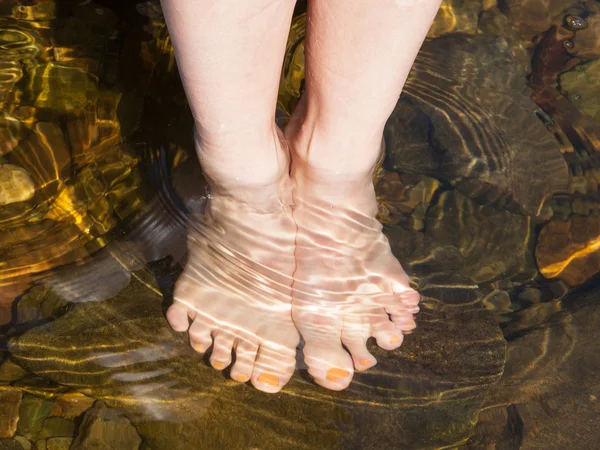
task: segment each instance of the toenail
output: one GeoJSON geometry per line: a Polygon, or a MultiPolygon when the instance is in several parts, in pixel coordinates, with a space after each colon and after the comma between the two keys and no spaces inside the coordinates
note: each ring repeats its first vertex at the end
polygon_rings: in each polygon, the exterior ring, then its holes
{"type": "Polygon", "coordinates": [[[373,363],[372,362],[371,360],[361,360],[359,361],[360,365],[365,366],[369,366],[373,363]]]}
{"type": "Polygon", "coordinates": [[[192,347],[195,351],[200,353],[204,353],[205,349],[203,345],[194,343],[193,342],[192,347]]]}
{"type": "Polygon", "coordinates": [[[330,381],[337,381],[346,377],[350,374],[349,372],[343,369],[337,368],[333,368],[331,369],[330,369],[327,375],[327,379],[330,381]]]}
{"type": "Polygon", "coordinates": [[[401,340],[400,336],[394,336],[390,339],[389,343],[392,345],[399,343],[401,340]]]}
{"type": "Polygon", "coordinates": [[[214,361],[213,363],[212,361],[212,365],[215,369],[220,370],[224,369],[226,366],[227,365],[222,362],[218,361],[214,361]]]}
{"type": "Polygon", "coordinates": [[[239,382],[247,382],[249,378],[247,376],[243,375],[238,375],[234,377],[234,381],[235,380],[239,382]]]}
{"type": "Polygon", "coordinates": [[[257,379],[257,381],[272,386],[278,386],[279,384],[279,379],[276,375],[269,373],[262,373],[257,379]]]}

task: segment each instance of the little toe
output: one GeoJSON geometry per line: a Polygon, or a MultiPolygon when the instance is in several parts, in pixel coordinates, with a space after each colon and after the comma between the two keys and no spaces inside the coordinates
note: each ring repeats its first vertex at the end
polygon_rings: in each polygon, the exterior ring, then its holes
{"type": "Polygon", "coordinates": [[[272,393],[278,392],[289,380],[294,373],[296,360],[295,357],[295,347],[289,348],[272,341],[263,341],[260,346],[251,376],[252,384],[258,389],[265,392],[272,393]]]}
{"type": "Polygon", "coordinates": [[[223,331],[219,331],[214,334],[214,346],[210,358],[210,362],[213,367],[218,370],[222,370],[228,366],[229,366],[232,360],[232,351],[236,337],[232,334],[223,331]]]}
{"type": "Polygon", "coordinates": [[[391,319],[394,324],[396,329],[404,333],[412,331],[416,328],[416,323],[414,319],[412,314],[408,313],[402,314],[391,314],[391,319]]]}
{"type": "Polygon", "coordinates": [[[251,377],[256,358],[258,347],[258,343],[245,339],[240,339],[235,349],[236,360],[232,367],[230,374],[232,379],[243,383],[248,381],[251,377]]]}
{"type": "Polygon", "coordinates": [[[187,309],[184,304],[176,301],[169,307],[166,314],[166,318],[168,322],[174,331],[179,332],[183,332],[187,331],[190,326],[189,321],[187,309]]]}
{"type": "Polygon", "coordinates": [[[198,315],[194,320],[189,329],[189,337],[192,348],[199,353],[204,353],[211,347],[213,340],[211,334],[211,324],[206,321],[203,317],[198,315]]]}
{"type": "Polygon", "coordinates": [[[399,347],[403,341],[403,335],[389,319],[383,308],[380,314],[374,315],[371,319],[371,335],[376,339],[378,346],[386,350],[393,350],[399,347]]]}

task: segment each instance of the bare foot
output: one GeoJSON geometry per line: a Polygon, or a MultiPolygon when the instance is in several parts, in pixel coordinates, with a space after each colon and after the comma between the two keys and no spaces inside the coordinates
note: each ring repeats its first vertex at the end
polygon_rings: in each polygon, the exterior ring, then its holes
{"type": "MultiPolygon", "coordinates": [[[[289,380],[295,370],[295,353],[299,338],[291,317],[291,293],[292,275],[295,267],[294,252],[295,226],[290,209],[291,193],[286,157],[278,177],[272,182],[258,174],[257,183],[247,181],[224,188],[225,181],[214,182],[212,193],[203,216],[196,218],[188,239],[188,262],[176,286],[174,303],[167,312],[167,320],[176,331],[189,331],[191,345],[197,352],[204,353],[213,345],[210,361],[214,368],[221,370],[232,364],[232,349],[235,353],[235,362],[231,369],[231,378],[241,382],[251,381],[257,389],[271,393],[279,391],[289,380]],[[188,317],[193,321],[190,327],[188,317]]],[[[285,153],[277,141],[279,155],[285,153]]]]}
{"type": "Polygon", "coordinates": [[[413,316],[418,310],[419,293],[409,287],[409,279],[392,252],[380,224],[376,219],[377,205],[369,171],[358,175],[331,173],[311,168],[298,157],[293,163],[292,178],[295,185],[293,214],[297,226],[296,249],[296,271],[294,275],[292,315],[297,328],[305,339],[304,356],[310,373],[319,385],[334,390],[342,390],[350,384],[354,370],[364,370],[376,365],[376,359],[366,348],[366,342],[372,335],[382,349],[391,350],[398,348],[403,340],[403,333],[416,327],[413,316]]]}

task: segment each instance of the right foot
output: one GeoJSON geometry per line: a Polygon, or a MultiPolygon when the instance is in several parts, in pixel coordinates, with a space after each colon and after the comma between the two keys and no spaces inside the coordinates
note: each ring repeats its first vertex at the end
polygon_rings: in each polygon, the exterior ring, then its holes
{"type": "Polygon", "coordinates": [[[210,152],[199,152],[204,170],[213,174],[213,188],[204,215],[192,224],[188,240],[188,262],[176,286],[173,305],[167,311],[167,319],[175,331],[189,331],[190,345],[201,354],[212,346],[210,362],[215,369],[222,370],[232,363],[232,349],[236,358],[231,370],[231,378],[240,382],[250,381],[259,390],[272,393],[279,391],[289,380],[295,369],[295,355],[299,337],[291,318],[291,291],[292,275],[295,267],[294,254],[295,227],[290,208],[291,194],[286,152],[277,136],[274,151],[281,159],[276,177],[269,177],[257,172],[268,166],[269,162],[254,161],[256,170],[245,166],[245,176],[230,176],[223,172],[219,175],[210,167],[211,157],[210,152]],[[247,178],[256,175],[256,182],[247,178]]]}

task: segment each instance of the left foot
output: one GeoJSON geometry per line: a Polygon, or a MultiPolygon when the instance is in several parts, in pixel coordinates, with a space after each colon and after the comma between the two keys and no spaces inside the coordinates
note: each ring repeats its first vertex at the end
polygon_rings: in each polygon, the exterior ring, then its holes
{"type": "MultiPolygon", "coordinates": [[[[305,340],[304,355],[308,370],[317,384],[332,390],[341,390],[348,386],[355,371],[367,370],[378,362],[366,347],[368,337],[375,337],[380,348],[388,350],[396,349],[402,344],[403,335],[416,327],[413,316],[418,310],[419,294],[409,286],[409,278],[393,254],[376,216],[378,209],[372,178],[372,165],[370,160],[363,164],[358,160],[358,170],[344,171],[353,162],[343,161],[337,155],[317,167],[308,162],[308,151],[301,151],[301,139],[293,135],[293,126],[286,130],[293,153],[292,175],[294,208],[293,215],[297,228],[295,257],[296,263],[292,293],[292,315],[295,325],[305,340]],[[343,166],[341,170],[330,170],[326,168],[330,161],[343,166]]],[[[325,155],[316,144],[310,150],[312,155],[325,155]]],[[[378,154],[375,147],[373,154],[378,154]]]]}

